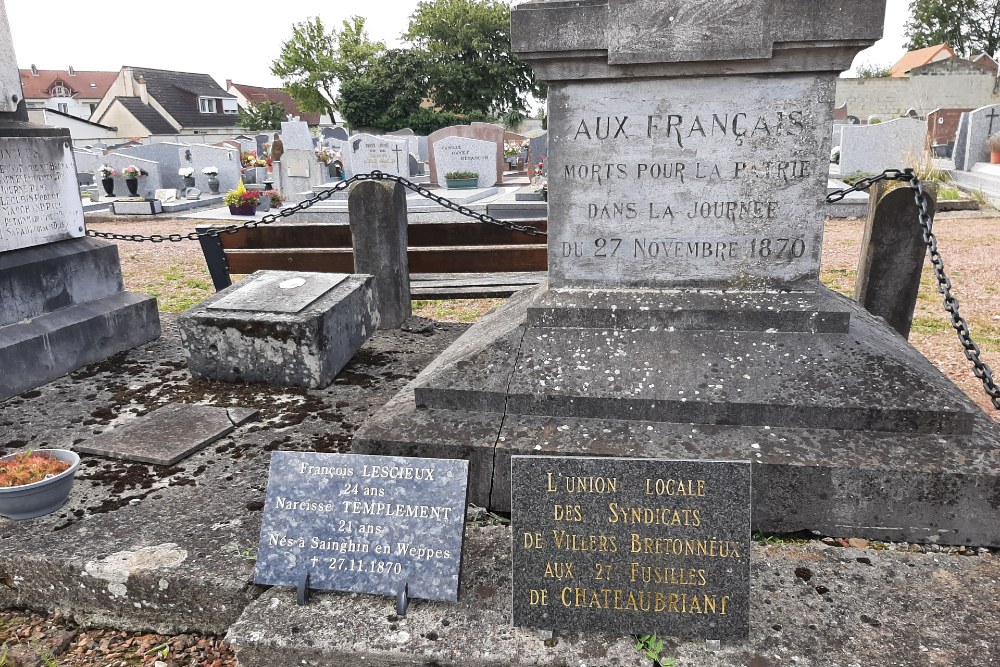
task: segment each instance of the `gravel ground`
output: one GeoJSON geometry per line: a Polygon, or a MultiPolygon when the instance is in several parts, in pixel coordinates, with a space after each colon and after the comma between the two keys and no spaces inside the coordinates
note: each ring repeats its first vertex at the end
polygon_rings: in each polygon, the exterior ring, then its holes
{"type": "MultiPolygon", "coordinates": [[[[17,611],[0,611],[0,667],[44,666],[75,667],[229,667],[237,664],[234,655],[222,638],[192,635],[168,636],[107,630],[90,630],[76,627],[57,612],[46,615],[17,611]]],[[[936,227],[945,262],[977,341],[983,349],[983,358],[995,368],[1000,367],[1000,266],[994,255],[1000,248],[1000,213],[959,213],[939,214],[936,227]]],[[[163,311],[180,312],[213,292],[199,245],[195,242],[155,244],[119,244],[126,287],[158,297],[163,311]]],[[[980,384],[975,379],[941,308],[940,298],[926,268],[917,305],[911,342],[999,422],[1000,414],[992,410],[980,384]]],[[[827,223],[822,279],[829,287],[852,294],[864,222],[859,220],[835,220],[827,223]]],[[[138,218],[122,220],[98,215],[87,217],[91,230],[144,234],[186,232],[194,229],[195,220],[138,218]]],[[[442,320],[469,322],[496,305],[496,300],[477,302],[420,302],[416,314],[442,320]]],[[[829,544],[894,551],[936,551],[983,558],[998,557],[988,550],[886,543],[823,538],[829,544]]]]}

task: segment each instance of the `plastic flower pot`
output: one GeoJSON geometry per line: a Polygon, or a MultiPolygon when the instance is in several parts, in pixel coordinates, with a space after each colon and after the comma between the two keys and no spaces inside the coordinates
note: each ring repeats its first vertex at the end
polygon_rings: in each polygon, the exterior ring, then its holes
{"type": "Polygon", "coordinates": [[[991,151],[991,164],[1000,164],[1000,151],[991,151]]]}
{"type": "Polygon", "coordinates": [[[478,187],[478,178],[465,178],[463,179],[446,179],[446,189],[472,189],[478,187]]]}
{"type": "MultiPolygon", "coordinates": [[[[58,510],[67,500],[73,484],[75,474],[80,464],[80,456],[71,450],[54,449],[35,450],[35,453],[43,454],[70,463],[70,467],[58,475],[30,484],[11,487],[0,487],[0,515],[9,519],[21,520],[43,516],[58,510]]],[[[16,455],[12,454],[1,458],[9,459],[16,455]]]]}
{"type": "Polygon", "coordinates": [[[230,204],[229,208],[231,215],[252,216],[256,214],[256,204],[238,205],[230,204]]]}

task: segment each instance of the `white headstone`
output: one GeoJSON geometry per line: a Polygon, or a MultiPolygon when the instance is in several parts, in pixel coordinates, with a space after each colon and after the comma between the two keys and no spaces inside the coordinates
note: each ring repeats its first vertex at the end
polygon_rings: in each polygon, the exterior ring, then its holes
{"type": "Polygon", "coordinates": [[[968,113],[968,126],[965,151],[964,168],[970,171],[976,163],[990,163],[990,151],[987,144],[988,138],[994,134],[1000,133],[1000,105],[991,105],[976,109],[968,113]]]}
{"type": "Polygon", "coordinates": [[[171,189],[159,189],[154,192],[154,199],[156,199],[163,203],[169,203],[176,202],[177,198],[177,189],[171,189]]]}
{"type": "Polygon", "coordinates": [[[366,134],[358,134],[351,137],[347,146],[352,174],[358,174],[369,173],[376,170],[403,177],[409,177],[409,165],[407,141],[405,137],[394,138],[377,136],[366,134]]]}
{"type": "Polygon", "coordinates": [[[496,181],[496,147],[493,142],[456,136],[452,136],[440,140],[434,144],[435,156],[436,179],[439,184],[444,185],[447,173],[456,172],[473,172],[477,174],[478,180],[478,187],[492,187],[496,181]]]}
{"type": "Polygon", "coordinates": [[[314,147],[312,134],[307,123],[299,121],[287,121],[282,123],[280,136],[285,150],[313,150],[314,147]]]}
{"type": "Polygon", "coordinates": [[[872,125],[844,125],[841,131],[841,140],[840,175],[845,176],[856,172],[879,173],[888,168],[901,168],[920,159],[925,149],[926,123],[915,119],[907,118],[900,118],[872,125]]]}
{"type": "MultiPolygon", "coordinates": [[[[7,137],[0,144],[0,252],[39,245],[59,240],[85,236],[84,218],[70,139],[61,140],[7,137]]],[[[0,4],[0,17],[4,8],[0,4]]]]}

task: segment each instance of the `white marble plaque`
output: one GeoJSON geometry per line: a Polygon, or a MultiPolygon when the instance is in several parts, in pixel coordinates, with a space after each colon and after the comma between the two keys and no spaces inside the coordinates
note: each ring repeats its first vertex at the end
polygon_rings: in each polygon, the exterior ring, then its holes
{"type": "Polygon", "coordinates": [[[386,173],[409,178],[409,164],[407,143],[406,138],[393,139],[361,133],[352,136],[349,141],[348,152],[353,175],[370,173],[376,170],[386,173]]]}
{"type": "Polygon", "coordinates": [[[456,136],[451,136],[434,143],[436,178],[438,183],[444,185],[447,173],[464,171],[476,173],[478,178],[478,187],[492,187],[496,182],[496,146],[493,142],[456,136]]]}
{"type": "Polygon", "coordinates": [[[58,138],[26,138],[8,137],[0,141],[0,252],[39,245],[59,240],[85,236],[84,219],[70,140],[58,138]]]}
{"type": "Polygon", "coordinates": [[[755,76],[615,82],[550,87],[549,105],[569,111],[552,115],[547,169],[549,182],[549,270],[551,286],[660,287],[687,286],[755,288],[781,286],[818,277],[822,241],[834,79],[803,75],[778,78],[755,76]]]}

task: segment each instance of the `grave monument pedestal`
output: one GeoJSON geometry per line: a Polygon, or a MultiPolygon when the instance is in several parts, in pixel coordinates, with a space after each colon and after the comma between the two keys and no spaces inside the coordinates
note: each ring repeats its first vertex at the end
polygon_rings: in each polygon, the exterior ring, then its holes
{"type": "Polygon", "coordinates": [[[835,80],[857,54],[880,37],[885,2],[844,1],[809,16],[792,0],[704,4],[690,0],[586,0],[576,3],[528,2],[513,9],[513,48],[549,86],[549,284],[521,294],[473,327],[358,432],[351,448],[360,453],[467,458],[470,462],[470,501],[500,511],[509,510],[511,454],[752,461],[753,529],[774,532],[814,530],[833,536],[1000,546],[1000,428],[903,338],[851,300],[831,292],[819,280],[835,80]]]}
{"type": "Polygon", "coordinates": [[[0,401],[46,383],[62,375],[154,339],[161,335],[155,299],[124,291],[117,246],[85,237],[84,218],[69,130],[28,124],[5,8],[0,0],[0,370],[0,401]]]}

